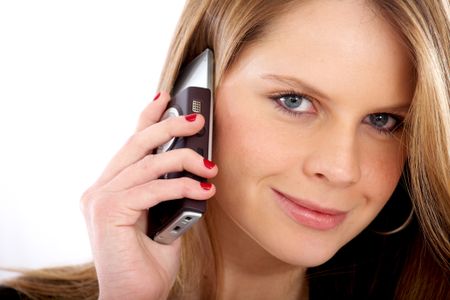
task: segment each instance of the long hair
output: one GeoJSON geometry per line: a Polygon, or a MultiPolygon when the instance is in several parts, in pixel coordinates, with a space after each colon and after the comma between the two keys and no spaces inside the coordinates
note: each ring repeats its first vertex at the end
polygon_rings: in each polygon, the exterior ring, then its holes
{"type": "MultiPolygon", "coordinates": [[[[344,298],[349,299],[392,297],[399,299],[446,299],[449,295],[450,247],[448,237],[450,225],[450,5],[447,0],[376,0],[369,1],[398,32],[410,54],[414,68],[416,84],[411,107],[405,122],[405,140],[407,144],[407,164],[400,184],[381,214],[388,214],[392,204],[401,199],[413,213],[412,222],[401,232],[388,236],[380,236],[371,231],[370,226],[336,254],[328,263],[308,271],[311,298],[328,299],[344,298]]],[[[261,38],[272,21],[299,1],[285,0],[188,0],[180,19],[166,59],[159,86],[161,90],[171,90],[178,73],[183,66],[206,48],[212,49],[215,55],[215,87],[219,86],[223,76],[239,55],[242,49],[261,38]]],[[[205,217],[183,237],[180,272],[170,294],[170,299],[213,299],[220,288],[219,284],[222,271],[220,263],[220,253],[215,239],[213,222],[207,213],[205,217]]],[[[28,285],[37,274],[18,278],[8,284],[30,295],[37,294],[28,285]]],[[[85,285],[79,284],[80,293],[87,292],[86,287],[91,287],[90,294],[98,295],[94,270],[84,278],[85,285]]],[[[41,276],[38,282],[50,290],[57,281],[45,280],[46,276],[41,276]]]]}

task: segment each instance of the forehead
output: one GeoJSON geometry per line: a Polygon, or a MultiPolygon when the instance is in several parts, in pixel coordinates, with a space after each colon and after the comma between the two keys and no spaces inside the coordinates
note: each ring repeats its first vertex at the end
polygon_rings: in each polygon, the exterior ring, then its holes
{"type": "Polygon", "coordinates": [[[298,1],[291,5],[291,9],[275,18],[267,30],[263,40],[275,42],[279,42],[296,39],[300,42],[307,42],[323,48],[335,49],[337,53],[346,57],[350,55],[354,59],[359,57],[363,58],[366,53],[374,55],[386,54],[386,52],[394,52],[400,55],[406,54],[400,36],[384,17],[379,10],[367,1],[349,0],[336,1],[332,0],[298,1]]]}
{"type": "Polygon", "coordinates": [[[331,97],[351,97],[363,99],[369,94],[399,101],[410,101],[413,88],[412,70],[408,53],[398,33],[382,15],[365,1],[353,1],[315,0],[298,2],[287,12],[278,16],[268,27],[264,35],[250,46],[244,49],[237,63],[242,71],[247,66],[249,72],[268,71],[305,79],[326,90],[331,97]]]}

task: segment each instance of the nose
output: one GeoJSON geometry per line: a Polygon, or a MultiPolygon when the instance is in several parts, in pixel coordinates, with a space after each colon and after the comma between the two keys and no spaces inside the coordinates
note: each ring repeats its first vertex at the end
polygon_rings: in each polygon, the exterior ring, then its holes
{"type": "Polygon", "coordinates": [[[341,188],[350,186],[358,182],[361,176],[361,172],[360,159],[357,142],[357,136],[354,130],[350,128],[343,128],[336,127],[324,129],[316,134],[315,134],[311,145],[315,145],[304,160],[303,171],[308,177],[325,182],[326,184],[341,188]]]}

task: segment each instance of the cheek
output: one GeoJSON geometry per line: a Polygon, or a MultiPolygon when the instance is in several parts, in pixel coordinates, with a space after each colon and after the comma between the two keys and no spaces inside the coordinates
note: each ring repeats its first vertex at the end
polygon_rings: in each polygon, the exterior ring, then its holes
{"type": "MultiPolygon", "coordinates": [[[[216,114],[216,119],[214,143],[214,159],[219,166],[221,175],[226,176],[243,176],[252,169],[253,161],[259,154],[260,149],[253,146],[261,142],[257,134],[251,135],[250,132],[254,131],[254,124],[248,119],[246,115],[239,112],[234,112],[230,115],[229,111],[224,111],[222,106],[218,105],[217,110],[221,112],[216,114]],[[239,168],[235,167],[239,164],[239,168]],[[244,157],[247,159],[242,159],[244,157]]],[[[221,101],[228,100],[222,98],[221,101]]]]}
{"type": "Polygon", "coordinates": [[[389,199],[399,181],[404,165],[404,154],[403,149],[400,148],[400,144],[395,142],[389,145],[372,145],[368,143],[369,147],[361,150],[366,154],[362,160],[362,180],[361,184],[367,197],[372,203],[368,203],[379,211],[389,199]]]}
{"type": "Polygon", "coordinates": [[[282,138],[272,122],[262,119],[265,108],[261,107],[258,99],[251,95],[247,95],[245,90],[240,90],[236,85],[217,92],[216,97],[214,149],[213,160],[218,164],[219,172],[213,181],[217,188],[216,197],[217,203],[226,215],[237,225],[244,230],[252,228],[251,224],[256,222],[253,218],[265,213],[256,209],[262,205],[261,189],[271,176],[282,172],[285,163],[280,150],[282,138]]]}
{"type": "Polygon", "coordinates": [[[251,98],[251,96],[246,97],[245,93],[234,89],[227,89],[233,91],[222,92],[218,92],[216,106],[215,117],[214,160],[219,164],[220,170],[220,175],[236,177],[240,175],[240,180],[245,180],[250,177],[261,176],[263,172],[270,173],[278,164],[280,158],[276,157],[276,144],[279,137],[268,122],[261,118],[257,111],[257,100],[251,98]]]}

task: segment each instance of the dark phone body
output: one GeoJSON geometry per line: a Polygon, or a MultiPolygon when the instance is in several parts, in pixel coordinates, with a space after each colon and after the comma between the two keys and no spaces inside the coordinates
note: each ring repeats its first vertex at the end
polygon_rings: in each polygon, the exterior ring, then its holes
{"type": "MultiPolygon", "coordinates": [[[[213,83],[213,58],[211,50],[207,49],[182,70],[175,84],[174,94],[162,119],[180,115],[186,115],[194,113],[202,114],[205,119],[205,126],[197,134],[187,137],[176,137],[158,148],[157,153],[160,153],[180,148],[188,148],[192,149],[207,159],[211,160],[212,144],[212,133],[213,93],[212,89],[213,83]]],[[[147,235],[154,240],[163,244],[169,244],[179,237],[201,218],[206,209],[206,201],[192,200],[187,198],[164,201],[149,209],[148,216],[148,224],[147,235]]],[[[205,181],[205,179],[184,171],[166,174],[163,178],[168,179],[182,177],[190,177],[200,181],[205,181]]]]}

